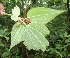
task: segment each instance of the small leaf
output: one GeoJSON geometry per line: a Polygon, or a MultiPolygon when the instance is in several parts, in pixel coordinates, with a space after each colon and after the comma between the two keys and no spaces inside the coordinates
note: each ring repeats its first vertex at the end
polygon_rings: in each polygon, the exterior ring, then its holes
{"type": "Polygon", "coordinates": [[[67,0],[63,0],[64,3],[67,3],[67,0]]]}
{"type": "Polygon", "coordinates": [[[17,18],[20,14],[20,9],[16,4],[16,8],[15,6],[13,10],[12,8],[12,15],[17,16],[17,18]]]}
{"type": "Polygon", "coordinates": [[[0,41],[0,46],[2,47],[6,46],[1,42],[0,41]]]}
{"type": "Polygon", "coordinates": [[[64,37],[67,37],[68,35],[66,31],[64,34],[64,37]]]}
{"type": "Polygon", "coordinates": [[[11,17],[12,20],[16,21],[21,20],[21,18],[13,15],[11,17]]]}
{"type": "Polygon", "coordinates": [[[20,9],[16,4],[16,8],[15,6],[13,10],[12,8],[12,14],[11,19],[15,21],[21,20],[22,19],[18,17],[20,14],[20,9]]]}

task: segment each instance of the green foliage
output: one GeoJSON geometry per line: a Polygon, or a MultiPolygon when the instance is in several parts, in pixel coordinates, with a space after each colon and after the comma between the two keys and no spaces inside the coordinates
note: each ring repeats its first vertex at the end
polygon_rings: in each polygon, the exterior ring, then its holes
{"type": "Polygon", "coordinates": [[[29,15],[27,16],[31,18],[31,22],[33,23],[38,22],[36,23],[46,24],[52,20],[58,15],[63,12],[65,11],[63,10],[57,10],[48,8],[42,7],[36,7],[38,8],[34,8],[30,10],[29,11],[27,15],[29,15]]]}
{"type": "Polygon", "coordinates": [[[15,9],[12,9],[12,14],[11,19],[15,21],[17,21],[21,19],[17,17],[20,15],[20,9],[17,5],[13,8],[15,9]],[[15,14],[15,12],[16,12],[16,13],[15,14]]]}
{"type": "MultiPolygon", "coordinates": [[[[0,17],[0,36],[1,34],[0,39],[0,58],[29,58],[27,57],[32,58],[70,58],[70,20],[67,19],[67,15],[68,14],[64,13],[58,16],[53,20],[46,25],[48,27],[45,29],[50,30],[50,34],[49,33],[49,31],[47,32],[48,31],[43,31],[43,32],[38,29],[38,28],[36,29],[44,35],[47,34],[49,34],[48,36],[46,36],[46,37],[49,42],[49,51],[47,51],[43,52],[39,50],[40,51],[30,50],[26,52],[26,48],[25,47],[22,43],[22,42],[14,47],[14,48],[11,49],[11,51],[9,51],[10,45],[11,36],[10,33],[12,29],[12,27],[15,22],[11,20],[12,19],[8,16],[4,16],[0,17]],[[27,55],[28,53],[28,57],[27,55]]],[[[40,0],[42,2],[40,3],[37,2],[38,0],[34,0],[34,3],[33,0],[31,0],[32,2],[31,6],[28,5],[27,6],[30,10],[30,7],[33,7],[32,8],[40,6],[41,8],[41,6],[43,7],[47,7],[57,9],[65,9],[63,10],[67,9],[66,2],[63,2],[67,0],[40,0]],[[43,4],[43,1],[46,1],[46,4],[43,4]]],[[[12,13],[12,10],[17,3],[18,7],[19,5],[21,12],[20,11],[21,15],[23,14],[21,13],[23,11],[22,6],[23,8],[22,1],[23,0],[18,0],[16,4],[16,1],[17,0],[0,0],[1,4],[2,2],[5,8],[5,12],[8,13],[12,13]]],[[[26,1],[28,0],[24,0],[26,1]]]]}
{"type": "Polygon", "coordinates": [[[49,54],[50,54],[48,58],[55,57],[55,58],[60,58],[60,57],[63,58],[64,57],[64,58],[67,57],[67,53],[69,53],[67,50],[69,49],[68,46],[70,44],[65,42],[66,41],[68,40],[69,41],[69,37],[67,37],[68,35],[67,35],[67,30],[68,30],[68,22],[66,16],[65,16],[66,14],[59,15],[59,17],[57,17],[55,19],[57,19],[57,20],[54,20],[52,22],[48,23],[48,25],[47,25],[50,30],[50,35],[48,36],[49,37],[49,42],[50,42],[50,51],[49,54]],[[49,26],[51,26],[51,28],[49,26]],[[52,28],[53,26],[54,28],[52,28]],[[57,25],[59,25],[57,26],[57,25]],[[55,50],[57,50],[55,51],[55,50]],[[56,52],[56,51],[58,51],[56,52]],[[57,53],[57,52],[59,52],[57,53]],[[54,54],[52,55],[52,54],[54,54]],[[59,18],[60,18],[60,19],[59,18]],[[54,51],[53,50],[54,50],[54,51]],[[51,55],[51,56],[50,55],[51,55]]]}
{"type": "MultiPolygon", "coordinates": [[[[22,41],[25,41],[22,43],[26,45],[24,46],[28,46],[25,48],[29,48],[27,49],[31,50],[29,49],[38,50],[40,49],[44,51],[46,50],[46,46],[49,46],[49,43],[46,39],[43,34],[36,29],[35,30],[35,27],[33,27],[37,25],[32,25],[34,26],[30,25],[27,25],[26,27],[23,25],[18,26],[14,25],[14,26],[11,33],[11,48],[16,45],[22,41]]],[[[39,29],[42,30],[42,29],[43,28],[39,29]]],[[[42,25],[41,26],[42,28],[42,25]]],[[[36,27],[37,28],[39,27],[36,27]]]]}
{"type": "MultiPolygon", "coordinates": [[[[45,33],[46,36],[46,33],[43,30],[42,28],[45,27],[45,29],[44,30],[46,30],[47,34],[49,34],[48,32],[50,31],[43,25],[47,23],[50,21],[54,18],[59,14],[62,13],[63,11],[61,11],[59,12],[59,11],[55,10],[55,13],[51,13],[51,14],[48,13],[53,12],[54,10],[53,9],[43,8],[40,7],[40,8],[35,8],[35,9],[31,10],[31,12],[29,10],[28,15],[30,15],[29,17],[32,19],[30,24],[26,25],[25,27],[24,25],[19,25],[19,27],[14,26],[11,33],[11,47],[10,48],[12,48],[14,46],[20,43],[21,41],[25,41],[23,42],[25,44],[25,46],[27,46],[28,49],[30,50],[30,49],[37,50],[41,49],[42,51],[45,51],[46,50],[46,46],[49,46],[49,44],[48,41],[46,39],[43,35],[41,31],[43,31],[43,33],[45,33]],[[51,16],[51,18],[49,17],[48,16],[51,16]],[[38,11],[37,13],[36,11],[38,11]],[[31,13],[29,14],[29,12],[31,13]],[[34,12],[36,12],[35,14],[34,12]],[[53,16],[51,14],[53,14],[53,16]],[[34,18],[34,16],[36,17],[34,18]],[[37,16],[39,16],[38,18],[37,16]],[[47,18],[49,19],[47,20],[47,18]],[[33,17],[33,18],[30,17],[33,17]],[[49,11],[49,10],[51,10],[49,11]],[[41,13],[41,12],[43,12],[41,13]],[[48,14],[46,15],[46,14],[48,14]],[[47,15],[49,15],[47,16],[47,15]],[[32,20],[34,20],[32,21],[32,20]],[[40,23],[42,23],[40,24],[40,23]],[[38,25],[36,26],[36,25],[38,25]],[[39,28],[41,28],[39,29],[39,28]],[[31,14],[31,15],[30,14],[31,14]],[[45,16],[45,17],[44,17],[45,16]],[[38,29],[38,30],[37,29],[38,29]],[[35,44],[36,43],[36,44],[35,44]]],[[[13,14],[13,15],[15,15],[13,14]]]]}

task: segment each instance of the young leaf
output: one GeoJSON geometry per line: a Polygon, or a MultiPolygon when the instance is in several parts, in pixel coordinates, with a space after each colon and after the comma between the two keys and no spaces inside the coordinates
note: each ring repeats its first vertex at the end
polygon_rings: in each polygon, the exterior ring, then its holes
{"type": "Polygon", "coordinates": [[[17,16],[17,18],[20,14],[20,9],[16,4],[16,8],[15,6],[13,10],[12,8],[12,15],[17,16]]]}
{"type": "Polygon", "coordinates": [[[11,17],[12,20],[16,21],[21,20],[21,18],[13,15],[11,17]]]}
{"type": "Polygon", "coordinates": [[[21,19],[18,17],[20,14],[20,9],[16,4],[16,8],[15,6],[13,10],[12,8],[12,14],[11,19],[15,21],[17,21],[21,19]]]}

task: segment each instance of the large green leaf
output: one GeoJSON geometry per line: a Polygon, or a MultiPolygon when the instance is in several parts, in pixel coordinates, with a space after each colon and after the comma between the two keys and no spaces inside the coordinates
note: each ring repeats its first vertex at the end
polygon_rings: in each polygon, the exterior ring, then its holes
{"type": "Polygon", "coordinates": [[[41,7],[36,7],[38,8],[34,8],[30,10],[29,9],[27,16],[31,18],[31,22],[33,23],[37,22],[38,23],[45,24],[49,22],[53,19],[58,15],[63,12],[65,11],[63,10],[57,10],[49,8],[41,7]]]}
{"type": "Polygon", "coordinates": [[[28,14],[28,15],[31,19],[31,23],[25,26],[24,25],[20,25],[18,26],[15,24],[12,29],[11,36],[11,44],[10,48],[11,48],[18,44],[22,41],[24,41],[23,44],[25,44],[26,47],[30,50],[30,49],[39,50],[40,49],[44,51],[46,50],[46,46],[49,46],[49,43],[45,37],[45,35],[50,33],[50,32],[46,26],[44,24],[48,23],[49,22],[53,19],[58,15],[63,12],[65,11],[56,10],[48,8],[38,7],[39,8],[34,8],[29,11],[28,14]]]}
{"type": "Polygon", "coordinates": [[[44,27],[44,28],[47,28],[44,25],[41,25],[41,24],[40,25],[38,24],[38,26],[33,24],[26,25],[26,27],[23,25],[18,26],[15,24],[12,30],[12,32],[11,32],[11,45],[10,48],[14,47],[16,45],[19,44],[21,41],[25,41],[23,42],[25,44],[25,46],[27,46],[27,47],[30,50],[30,49],[38,50],[41,49],[42,51],[45,51],[46,50],[46,46],[49,46],[49,43],[47,40],[44,36],[45,33],[43,33],[45,31],[49,32],[49,30],[47,29],[46,30],[45,29],[43,30],[43,28],[40,28],[40,26],[44,27]],[[39,28],[39,29],[36,29],[39,28]],[[37,28],[36,27],[37,26],[37,28]]]}

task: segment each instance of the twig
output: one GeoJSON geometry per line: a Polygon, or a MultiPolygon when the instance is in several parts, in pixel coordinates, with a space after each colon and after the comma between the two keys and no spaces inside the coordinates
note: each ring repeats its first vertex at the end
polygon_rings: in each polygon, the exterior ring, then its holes
{"type": "Polygon", "coordinates": [[[29,56],[26,48],[26,52],[27,58],[29,58],[29,56]]]}

